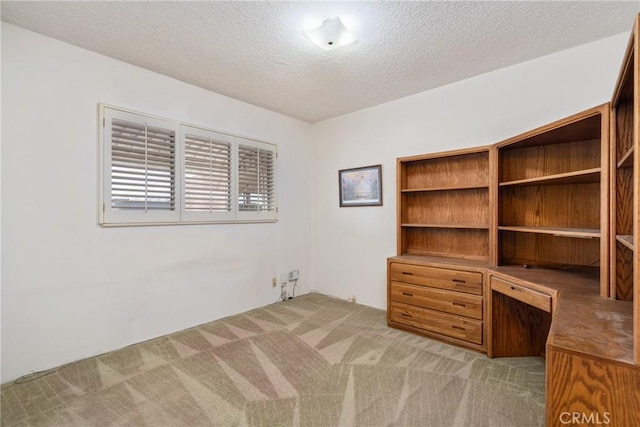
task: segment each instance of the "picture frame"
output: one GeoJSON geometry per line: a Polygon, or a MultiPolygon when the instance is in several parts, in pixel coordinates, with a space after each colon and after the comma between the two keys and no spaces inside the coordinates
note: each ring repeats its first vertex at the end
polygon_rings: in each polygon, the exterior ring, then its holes
{"type": "Polygon", "coordinates": [[[378,206],[383,206],[382,189],[382,164],[374,165],[355,168],[339,170],[339,203],[340,207],[378,206]]]}

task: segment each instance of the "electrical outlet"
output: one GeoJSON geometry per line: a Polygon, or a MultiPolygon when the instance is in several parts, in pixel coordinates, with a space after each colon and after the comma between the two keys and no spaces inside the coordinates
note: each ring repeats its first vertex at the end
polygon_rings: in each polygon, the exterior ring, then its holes
{"type": "Polygon", "coordinates": [[[280,275],[280,282],[281,284],[285,284],[288,283],[288,273],[286,272],[281,272],[280,275]]]}
{"type": "Polygon", "coordinates": [[[273,277],[272,280],[272,287],[276,287],[277,285],[277,281],[276,277],[273,277]]]}
{"type": "Polygon", "coordinates": [[[288,281],[294,281],[299,279],[299,270],[293,270],[289,272],[288,281]]]}

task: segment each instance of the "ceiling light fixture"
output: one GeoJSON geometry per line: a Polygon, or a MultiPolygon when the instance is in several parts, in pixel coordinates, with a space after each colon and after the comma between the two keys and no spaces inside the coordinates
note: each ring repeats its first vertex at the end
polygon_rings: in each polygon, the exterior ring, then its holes
{"type": "Polygon", "coordinates": [[[345,28],[339,17],[330,19],[326,19],[319,27],[307,30],[304,30],[304,34],[312,41],[324,50],[327,51],[343,46],[356,41],[355,36],[345,28]]]}

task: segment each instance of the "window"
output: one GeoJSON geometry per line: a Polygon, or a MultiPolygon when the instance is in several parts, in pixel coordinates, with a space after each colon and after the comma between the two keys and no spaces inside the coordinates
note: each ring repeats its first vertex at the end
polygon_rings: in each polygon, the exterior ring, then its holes
{"type": "Polygon", "coordinates": [[[256,222],[277,220],[276,190],[275,179],[277,153],[275,145],[251,140],[175,122],[170,120],[153,117],[100,105],[102,128],[100,141],[102,155],[100,224],[115,225],[229,222],[256,222]]]}
{"type": "Polygon", "coordinates": [[[241,140],[238,146],[238,210],[242,218],[250,219],[252,214],[258,214],[275,219],[276,210],[275,189],[275,150],[267,144],[248,140],[241,140]]]}
{"type": "Polygon", "coordinates": [[[176,202],[179,166],[176,162],[176,140],[180,129],[172,123],[117,110],[105,109],[103,122],[105,139],[108,143],[104,144],[104,161],[103,175],[105,182],[102,204],[103,210],[103,223],[146,223],[179,221],[180,215],[176,202]]]}
{"type": "Polygon", "coordinates": [[[182,128],[184,155],[183,221],[206,221],[229,220],[234,220],[232,165],[233,161],[233,143],[234,137],[214,132],[183,126],[182,128]]]}

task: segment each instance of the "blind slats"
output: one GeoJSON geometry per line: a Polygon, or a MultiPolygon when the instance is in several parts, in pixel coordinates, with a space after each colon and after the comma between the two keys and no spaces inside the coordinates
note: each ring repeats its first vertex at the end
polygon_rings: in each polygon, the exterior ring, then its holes
{"type": "Polygon", "coordinates": [[[231,183],[231,156],[232,152],[230,143],[187,133],[184,140],[185,148],[184,161],[185,171],[184,182],[185,194],[185,212],[232,212],[231,183]]]}
{"type": "Polygon", "coordinates": [[[275,211],[275,187],[274,183],[275,167],[274,161],[275,157],[272,151],[262,149],[243,145],[239,145],[238,152],[238,173],[239,199],[238,210],[244,212],[270,212],[275,211]]]}
{"type": "Polygon", "coordinates": [[[111,124],[111,208],[118,210],[164,210],[171,211],[175,210],[175,152],[176,146],[175,131],[154,126],[150,126],[146,123],[135,123],[113,117],[111,124]]]}
{"type": "Polygon", "coordinates": [[[230,169],[231,163],[229,162],[220,162],[212,158],[207,160],[194,158],[189,158],[187,153],[187,157],[190,160],[185,160],[185,166],[187,171],[191,168],[195,170],[208,170],[212,169],[215,170],[226,171],[230,169]]]}
{"type": "Polygon", "coordinates": [[[201,152],[205,152],[207,153],[211,151],[220,155],[224,154],[228,154],[228,151],[224,145],[214,140],[211,146],[208,141],[203,142],[190,140],[186,142],[185,149],[186,151],[201,152]]]}
{"type": "MultiPolygon", "coordinates": [[[[145,182],[145,177],[143,176],[138,177],[130,176],[124,177],[116,177],[111,181],[115,185],[121,185],[138,184],[145,182]]],[[[152,185],[164,185],[168,187],[171,185],[171,181],[167,179],[155,179],[151,176],[146,179],[147,183],[148,182],[152,185]]]]}

